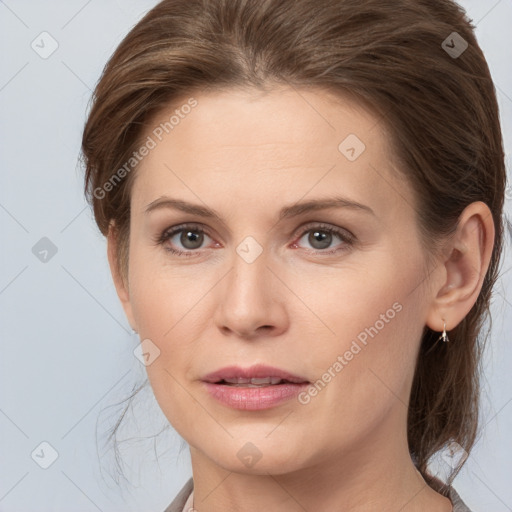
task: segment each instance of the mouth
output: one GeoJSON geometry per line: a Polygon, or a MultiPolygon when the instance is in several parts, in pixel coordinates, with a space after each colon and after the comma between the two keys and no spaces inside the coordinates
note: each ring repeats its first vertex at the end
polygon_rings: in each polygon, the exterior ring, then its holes
{"type": "Polygon", "coordinates": [[[250,368],[231,367],[222,369],[205,376],[203,380],[206,390],[211,396],[224,405],[234,409],[253,410],[269,409],[293,398],[311,382],[304,378],[279,369],[261,365],[257,365],[250,368]]]}

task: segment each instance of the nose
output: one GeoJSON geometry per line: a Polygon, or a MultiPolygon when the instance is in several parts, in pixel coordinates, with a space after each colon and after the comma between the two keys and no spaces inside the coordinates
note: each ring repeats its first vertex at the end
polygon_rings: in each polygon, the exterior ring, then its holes
{"type": "Polygon", "coordinates": [[[288,327],[289,320],[285,306],[286,295],[286,289],[280,281],[275,276],[275,270],[271,271],[266,253],[264,252],[254,261],[250,263],[246,261],[235,252],[231,270],[221,283],[214,320],[218,328],[226,335],[233,335],[252,340],[262,337],[276,336],[283,333],[288,327]]]}

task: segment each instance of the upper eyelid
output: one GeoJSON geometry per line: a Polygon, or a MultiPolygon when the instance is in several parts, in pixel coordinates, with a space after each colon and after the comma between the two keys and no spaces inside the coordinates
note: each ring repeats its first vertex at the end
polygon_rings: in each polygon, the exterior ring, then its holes
{"type": "MultiPolygon", "coordinates": [[[[347,232],[351,236],[353,236],[351,232],[345,228],[336,226],[320,221],[309,221],[293,231],[293,235],[294,234],[318,227],[323,229],[336,231],[347,232]]],[[[184,223],[164,229],[162,233],[163,234],[180,232],[180,231],[188,229],[200,231],[205,233],[211,236],[209,228],[205,227],[199,223],[184,223]]]]}

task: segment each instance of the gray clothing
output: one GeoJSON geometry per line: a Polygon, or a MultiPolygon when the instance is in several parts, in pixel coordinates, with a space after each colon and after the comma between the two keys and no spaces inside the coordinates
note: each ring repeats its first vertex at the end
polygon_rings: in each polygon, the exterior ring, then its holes
{"type": "MultiPolygon", "coordinates": [[[[183,487],[170,505],[166,508],[164,512],[192,512],[184,509],[186,502],[193,490],[193,480],[191,477],[183,487]]],[[[451,500],[453,507],[453,512],[471,512],[462,500],[453,487],[449,487],[447,493],[441,493],[451,500]]],[[[438,491],[440,483],[438,480],[430,483],[433,488],[438,491]]]]}

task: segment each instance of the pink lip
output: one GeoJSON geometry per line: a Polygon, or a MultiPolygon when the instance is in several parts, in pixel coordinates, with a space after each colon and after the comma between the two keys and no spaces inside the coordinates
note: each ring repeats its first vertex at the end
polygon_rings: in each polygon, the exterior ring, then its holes
{"type": "Polygon", "coordinates": [[[304,389],[309,386],[309,383],[293,384],[281,384],[255,388],[236,387],[223,384],[217,384],[204,382],[207,391],[216,399],[225,405],[236,409],[249,410],[259,410],[268,409],[276,406],[283,402],[295,397],[304,389]]]}
{"type": "Polygon", "coordinates": [[[294,397],[311,383],[306,379],[274,367],[263,365],[256,365],[249,368],[227,367],[207,375],[202,379],[206,389],[213,397],[223,404],[236,409],[249,410],[260,410],[274,407],[294,397]],[[239,387],[219,383],[224,379],[239,378],[254,378],[277,377],[289,381],[281,384],[258,387],[239,387]]]}

